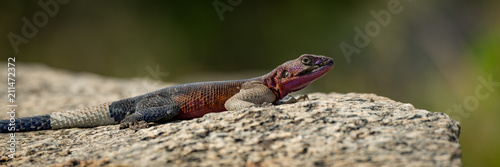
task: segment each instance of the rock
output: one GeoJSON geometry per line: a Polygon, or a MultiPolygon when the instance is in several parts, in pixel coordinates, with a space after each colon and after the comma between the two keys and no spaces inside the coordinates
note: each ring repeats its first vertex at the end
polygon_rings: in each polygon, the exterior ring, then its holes
{"type": "MultiPolygon", "coordinates": [[[[83,166],[87,165],[100,166],[292,166],[461,166],[461,151],[459,143],[460,125],[446,114],[417,109],[410,104],[397,102],[390,99],[372,94],[360,94],[314,93],[309,95],[310,99],[293,104],[250,108],[243,110],[208,114],[200,118],[189,120],[173,121],[136,131],[130,129],[120,130],[118,125],[92,128],[80,128],[42,131],[25,133],[16,133],[16,159],[0,159],[0,165],[27,166],[83,166]]],[[[84,105],[98,104],[105,101],[95,102],[95,98],[102,100],[115,100],[148,92],[137,87],[143,83],[156,83],[150,80],[109,78],[88,74],[64,72],[37,65],[26,64],[20,68],[25,70],[19,78],[18,94],[24,96],[17,104],[24,109],[36,109],[32,112],[22,110],[20,115],[27,116],[54,112],[53,108],[71,109],[67,106],[79,106],[82,104],[68,103],[90,99],[84,105]],[[38,78],[28,73],[37,73],[38,78]],[[41,76],[55,78],[48,79],[41,76]]],[[[0,148],[7,148],[8,134],[0,134],[4,141],[0,143],[0,148]]],[[[0,153],[3,157],[9,154],[7,150],[2,149],[0,153]]],[[[159,88],[168,84],[158,83],[151,87],[159,88]]],[[[0,114],[0,119],[6,119],[8,114],[0,114]]],[[[3,95],[6,90],[0,90],[3,95]]]]}

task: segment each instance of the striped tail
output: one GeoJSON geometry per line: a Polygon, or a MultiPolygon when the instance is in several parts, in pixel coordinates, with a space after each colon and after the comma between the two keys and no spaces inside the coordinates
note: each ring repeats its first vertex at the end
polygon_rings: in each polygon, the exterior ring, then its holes
{"type": "Polygon", "coordinates": [[[19,132],[34,131],[52,129],[74,128],[79,127],[83,128],[86,127],[94,127],[98,126],[118,124],[118,121],[114,121],[116,120],[110,116],[109,108],[110,102],[90,107],[54,113],[38,116],[19,118],[15,119],[14,123],[11,122],[11,120],[0,120],[0,133],[19,132]]]}

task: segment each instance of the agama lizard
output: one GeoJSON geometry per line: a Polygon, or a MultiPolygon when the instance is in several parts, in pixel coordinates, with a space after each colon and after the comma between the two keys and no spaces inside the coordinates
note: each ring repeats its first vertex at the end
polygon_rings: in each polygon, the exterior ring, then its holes
{"type": "Polygon", "coordinates": [[[80,127],[93,127],[120,123],[120,128],[144,128],[148,123],[174,119],[188,119],[200,117],[208,113],[229,110],[233,111],[254,106],[260,106],[266,103],[282,103],[281,100],[289,93],[303,89],[332,69],[334,65],[333,59],[323,56],[305,54],[296,59],[286,62],[267,74],[259,77],[242,80],[204,82],[185,84],[169,87],[134,97],[89,107],[37,116],[18,118],[13,121],[9,120],[0,120],[0,133],[32,131],[80,127]]]}

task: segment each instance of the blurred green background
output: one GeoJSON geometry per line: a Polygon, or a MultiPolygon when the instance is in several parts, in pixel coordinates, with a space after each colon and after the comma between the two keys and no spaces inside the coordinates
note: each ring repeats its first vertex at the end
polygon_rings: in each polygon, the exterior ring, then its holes
{"type": "MultiPolygon", "coordinates": [[[[462,129],[460,138],[464,166],[500,166],[500,116],[498,112],[500,95],[500,40],[500,1],[487,0],[469,1],[461,0],[425,1],[397,0],[369,1],[238,1],[215,0],[211,1],[132,1],[128,0],[98,1],[72,1],[47,8],[54,16],[48,15],[38,1],[2,0],[0,4],[0,34],[4,35],[0,43],[0,54],[4,62],[9,56],[16,56],[17,62],[36,62],[63,69],[88,72],[117,77],[152,77],[147,68],[155,69],[159,66],[160,71],[169,74],[154,78],[169,82],[180,83],[211,80],[247,78],[266,73],[284,61],[296,58],[305,52],[333,57],[337,63],[334,70],[310,86],[308,92],[373,93],[411,104],[415,107],[437,112],[444,112],[460,122],[462,129]],[[355,27],[364,32],[371,31],[370,43],[363,47],[357,46],[355,40],[359,35],[355,27]],[[23,16],[32,23],[34,15],[37,20],[37,32],[22,30],[26,23],[22,21],[23,16]],[[370,12],[379,13],[393,9],[389,19],[383,16],[385,27],[370,12]],[[357,48],[355,52],[346,55],[340,47],[343,42],[347,45],[357,48]],[[486,88],[482,80],[492,80],[498,84],[486,88]],[[20,42],[22,37],[26,43],[17,43],[17,54],[10,40],[20,42]],[[19,35],[14,38],[9,33],[19,35]]],[[[43,0],[42,2],[60,2],[43,0]]]]}

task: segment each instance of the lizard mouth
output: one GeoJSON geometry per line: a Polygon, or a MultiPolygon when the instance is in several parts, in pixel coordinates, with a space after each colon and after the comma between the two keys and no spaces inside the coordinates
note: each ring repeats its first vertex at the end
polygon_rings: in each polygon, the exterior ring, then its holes
{"type": "Polygon", "coordinates": [[[316,64],[305,69],[301,71],[296,75],[298,76],[302,76],[314,73],[327,69],[333,65],[333,60],[327,60],[329,61],[325,61],[319,64],[316,64]]]}

